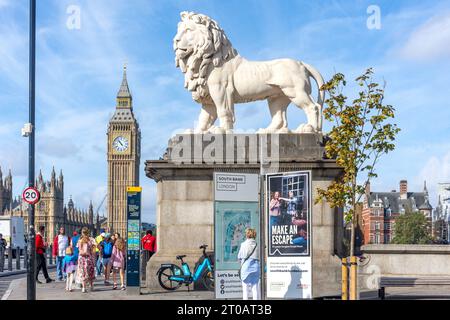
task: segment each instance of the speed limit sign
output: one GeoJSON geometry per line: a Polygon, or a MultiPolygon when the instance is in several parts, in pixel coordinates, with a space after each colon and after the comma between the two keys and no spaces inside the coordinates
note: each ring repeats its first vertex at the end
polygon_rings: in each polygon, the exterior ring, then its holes
{"type": "Polygon", "coordinates": [[[40,199],[40,194],[38,190],[36,188],[32,187],[27,187],[23,192],[22,197],[25,202],[32,205],[37,203],[40,199]]]}

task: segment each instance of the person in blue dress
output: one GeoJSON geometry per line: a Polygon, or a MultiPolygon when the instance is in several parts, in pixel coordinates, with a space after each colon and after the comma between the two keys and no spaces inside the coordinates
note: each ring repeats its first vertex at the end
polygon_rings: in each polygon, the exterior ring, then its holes
{"type": "Polygon", "coordinates": [[[260,300],[260,273],[259,250],[257,249],[256,236],[256,229],[247,228],[245,231],[246,236],[246,240],[241,244],[240,249],[238,254],[238,258],[241,263],[241,278],[243,290],[243,300],[248,300],[249,295],[248,294],[251,289],[253,300],[260,300]]]}

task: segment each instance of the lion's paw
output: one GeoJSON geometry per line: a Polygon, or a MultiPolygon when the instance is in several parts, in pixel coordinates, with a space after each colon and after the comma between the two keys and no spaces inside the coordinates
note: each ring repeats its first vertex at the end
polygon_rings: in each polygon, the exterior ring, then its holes
{"type": "Polygon", "coordinates": [[[226,132],[226,130],[220,127],[214,127],[211,131],[211,133],[216,134],[225,134],[226,132]]]}
{"type": "Polygon", "coordinates": [[[308,124],[302,124],[294,131],[297,133],[314,133],[315,131],[314,127],[312,125],[308,124]]]}
{"type": "Polygon", "coordinates": [[[278,133],[286,134],[291,132],[286,126],[285,128],[281,128],[276,131],[278,133]]]}

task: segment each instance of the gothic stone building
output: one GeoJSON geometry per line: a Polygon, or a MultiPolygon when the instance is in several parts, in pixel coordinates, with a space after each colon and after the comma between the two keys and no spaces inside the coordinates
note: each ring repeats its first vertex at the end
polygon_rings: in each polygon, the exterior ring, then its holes
{"type": "Polygon", "coordinates": [[[12,178],[11,171],[9,171],[9,173],[3,182],[2,172],[0,166],[0,215],[6,211],[7,209],[11,209],[12,189],[12,178]]]}
{"type": "MultiPolygon", "coordinates": [[[[61,226],[64,226],[67,234],[72,235],[73,231],[81,229],[83,227],[88,227],[94,234],[98,232],[105,219],[98,216],[94,219],[93,207],[91,202],[88,210],[81,210],[75,207],[73,200],[70,198],[67,206],[64,206],[64,180],[62,170],[57,179],[55,171],[53,168],[50,181],[44,181],[41,171],[39,174],[35,185],[41,195],[41,199],[35,208],[35,224],[36,228],[43,225],[46,231],[45,239],[50,242],[55,236],[61,226]]],[[[23,217],[25,222],[25,226],[28,227],[28,217],[27,204],[21,200],[20,196],[15,199],[12,196],[12,177],[10,172],[3,184],[0,172],[0,203],[3,208],[3,215],[9,215],[23,217]]]]}
{"type": "Polygon", "coordinates": [[[400,193],[395,190],[388,192],[371,192],[370,188],[370,184],[367,185],[365,197],[363,205],[361,227],[363,231],[363,244],[386,244],[390,243],[394,235],[394,231],[395,219],[399,216],[407,212],[422,212],[429,222],[429,231],[432,235],[432,207],[429,202],[428,191],[424,182],[424,192],[408,192],[407,184],[407,180],[400,180],[400,193]]]}
{"type": "Polygon", "coordinates": [[[438,243],[444,243],[448,244],[450,241],[450,183],[438,183],[438,204],[433,214],[433,226],[434,236],[438,243]]]}

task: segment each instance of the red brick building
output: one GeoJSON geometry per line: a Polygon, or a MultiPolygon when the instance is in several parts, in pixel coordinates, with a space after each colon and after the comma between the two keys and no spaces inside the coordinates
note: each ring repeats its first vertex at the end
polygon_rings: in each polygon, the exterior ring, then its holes
{"type": "Polygon", "coordinates": [[[363,234],[363,244],[386,244],[390,243],[394,235],[395,219],[402,214],[409,212],[420,212],[424,214],[430,222],[431,227],[432,213],[433,209],[429,202],[428,193],[425,181],[423,192],[408,192],[407,180],[400,180],[399,191],[393,190],[390,192],[372,192],[370,189],[370,183],[367,187],[362,210],[362,221],[361,226],[363,234]]]}

